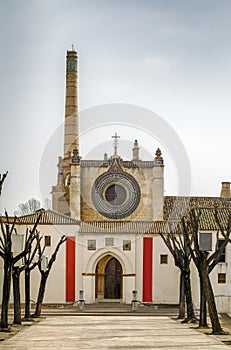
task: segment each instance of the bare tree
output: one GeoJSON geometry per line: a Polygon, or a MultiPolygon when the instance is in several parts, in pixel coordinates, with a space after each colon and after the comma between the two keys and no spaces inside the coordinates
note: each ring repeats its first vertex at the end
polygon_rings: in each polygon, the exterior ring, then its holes
{"type": "Polygon", "coordinates": [[[0,256],[4,261],[3,285],[2,299],[1,316],[1,329],[8,329],[8,314],[10,294],[11,279],[12,267],[12,245],[11,236],[13,232],[16,220],[15,217],[14,222],[11,227],[6,213],[7,220],[7,224],[3,224],[2,218],[0,217],[1,230],[0,243],[0,256]]]}
{"type": "Polygon", "coordinates": [[[52,206],[51,201],[49,198],[45,198],[44,203],[44,209],[46,210],[51,209],[52,206]]]}
{"type": "MultiPolygon", "coordinates": [[[[13,267],[12,271],[13,283],[14,305],[14,324],[21,324],[21,314],[20,281],[20,274],[30,268],[30,266],[34,258],[38,248],[38,245],[42,237],[40,237],[38,230],[28,230],[27,228],[24,244],[23,253],[23,264],[18,265],[18,259],[15,264],[13,260],[13,267]],[[36,244],[33,245],[34,240],[36,240],[36,244]]],[[[27,296],[25,292],[25,311],[27,308],[27,296]]],[[[37,266],[38,262],[34,262],[33,265],[34,267],[37,266]]],[[[29,300],[29,306],[30,304],[30,298],[29,300]]],[[[30,291],[30,285],[29,288],[30,291]]],[[[26,277],[25,280],[26,282],[26,277]]],[[[30,279],[29,282],[30,284],[30,279]]]]}
{"type": "Polygon", "coordinates": [[[18,206],[19,208],[15,213],[15,215],[20,216],[34,213],[35,212],[41,208],[40,200],[39,202],[36,198],[32,198],[27,201],[27,202],[19,204],[18,206]]]}
{"type": "Polygon", "coordinates": [[[8,173],[7,171],[6,173],[2,174],[4,175],[0,174],[0,195],[1,195],[3,184],[5,180],[8,173]]]}
{"type": "MultiPolygon", "coordinates": [[[[0,217],[1,232],[0,237],[0,256],[4,261],[3,289],[2,298],[1,321],[1,329],[8,329],[8,314],[10,294],[11,284],[11,280],[12,270],[16,263],[25,256],[32,243],[35,238],[36,227],[37,227],[41,215],[39,215],[34,226],[30,231],[28,238],[26,242],[24,250],[15,256],[13,256],[12,247],[12,235],[16,233],[15,227],[16,221],[16,217],[11,225],[7,212],[5,212],[6,223],[5,221],[4,223],[2,217],[0,217]]],[[[17,306],[20,301],[20,295],[18,299],[17,291],[19,287],[17,285],[17,279],[19,279],[18,269],[15,269],[13,278],[15,282],[15,303],[17,306]]],[[[17,316],[15,314],[16,320],[18,320],[17,316]]],[[[15,308],[16,314],[17,312],[15,308]]]]}
{"type": "Polygon", "coordinates": [[[66,241],[66,236],[63,235],[60,239],[55,249],[55,250],[47,264],[48,265],[44,268],[43,269],[42,262],[42,250],[40,246],[39,245],[39,249],[40,261],[38,265],[41,276],[40,283],[39,291],[38,293],[36,305],[36,309],[34,314],[33,317],[39,317],[41,314],[41,310],[45,292],[47,280],[52,267],[56,259],[57,254],[61,245],[66,241]]]}
{"type": "Polygon", "coordinates": [[[26,254],[25,259],[25,309],[25,319],[30,320],[31,313],[30,306],[30,290],[31,280],[30,275],[31,277],[31,271],[40,263],[45,249],[45,244],[42,250],[39,251],[41,252],[40,257],[38,253],[40,245],[41,240],[42,236],[37,235],[36,240],[37,238],[37,242],[36,246],[32,252],[30,251],[26,254]],[[34,259],[36,255],[37,255],[37,259],[34,259]]]}
{"type": "MultiPolygon", "coordinates": [[[[187,244],[194,262],[197,268],[199,276],[201,288],[201,302],[205,303],[207,300],[212,327],[212,334],[225,334],[221,327],[217,311],[212,285],[210,279],[209,274],[213,269],[219,261],[221,255],[225,247],[230,240],[229,236],[231,231],[231,217],[230,212],[228,219],[226,229],[224,229],[218,217],[218,212],[216,208],[214,211],[214,217],[218,225],[221,234],[224,239],[223,243],[220,247],[217,245],[214,253],[209,256],[209,252],[200,250],[199,241],[199,224],[201,212],[200,210],[192,209],[189,215],[189,219],[187,222],[184,217],[182,220],[183,229],[187,244]],[[194,244],[193,243],[193,248],[190,242],[190,234],[192,235],[194,244]],[[203,300],[203,292],[205,297],[203,300]]],[[[201,322],[207,322],[204,318],[201,322]]],[[[204,314],[201,316],[205,318],[204,314]]]]}
{"type": "Polygon", "coordinates": [[[166,232],[159,233],[168,248],[174,259],[175,265],[179,268],[181,272],[180,279],[180,285],[179,294],[180,298],[179,303],[179,314],[178,318],[181,319],[186,318],[182,322],[196,322],[196,318],[194,312],[193,304],[192,299],[191,285],[190,272],[190,265],[191,257],[189,249],[188,249],[184,235],[182,235],[182,231],[177,223],[171,223],[169,222],[166,228],[166,232]],[[187,317],[185,318],[185,301],[187,306],[187,317]]]}

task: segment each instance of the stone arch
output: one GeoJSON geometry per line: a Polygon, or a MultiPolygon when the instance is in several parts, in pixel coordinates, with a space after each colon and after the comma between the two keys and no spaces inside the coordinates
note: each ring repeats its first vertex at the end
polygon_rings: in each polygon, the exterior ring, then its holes
{"type": "Polygon", "coordinates": [[[133,272],[131,261],[128,258],[122,251],[116,248],[114,248],[111,250],[105,249],[100,249],[95,252],[90,258],[87,263],[85,270],[90,273],[95,273],[96,267],[98,263],[104,256],[109,255],[116,258],[120,263],[124,274],[128,274],[133,272]]]}
{"type": "Polygon", "coordinates": [[[122,296],[123,286],[123,277],[122,279],[123,271],[122,266],[117,258],[110,254],[106,254],[98,262],[95,269],[95,297],[99,302],[99,300],[118,299],[122,299],[123,295],[122,296]]]}

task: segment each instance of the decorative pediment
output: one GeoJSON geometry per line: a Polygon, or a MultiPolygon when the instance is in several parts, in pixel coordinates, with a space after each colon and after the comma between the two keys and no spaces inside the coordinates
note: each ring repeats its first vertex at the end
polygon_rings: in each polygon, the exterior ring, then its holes
{"type": "Polygon", "coordinates": [[[123,173],[124,171],[121,165],[121,158],[118,156],[113,156],[111,162],[111,164],[107,172],[110,173],[123,173]]]}

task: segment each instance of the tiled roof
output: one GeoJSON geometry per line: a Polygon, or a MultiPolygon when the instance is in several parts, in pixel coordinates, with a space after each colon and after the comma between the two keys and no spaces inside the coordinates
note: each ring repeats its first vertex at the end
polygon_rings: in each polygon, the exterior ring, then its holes
{"type": "Polygon", "coordinates": [[[161,231],[163,231],[166,223],[163,221],[155,221],[157,222],[149,221],[90,221],[86,222],[81,222],[80,228],[79,232],[86,233],[108,233],[106,234],[115,233],[125,233],[144,234],[142,233],[151,234],[156,234],[161,231]]]}
{"type": "Polygon", "coordinates": [[[77,220],[68,216],[64,215],[48,209],[48,210],[41,209],[32,214],[21,216],[17,218],[17,223],[22,224],[33,224],[35,223],[37,219],[39,214],[41,213],[41,217],[39,223],[39,224],[50,225],[48,224],[67,225],[79,224],[81,223],[77,220]]]}
{"type": "MultiPolygon", "coordinates": [[[[228,228],[229,221],[231,216],[231,209],[227,208],[220,208],[216,209],[212,208],[196,208],[195,211],[198,216],[199,220],[198,225],[199,227],[199,231],[219,231],[220,229],[215,217],[215,212],[217,213],[217,217],[222,228],[225,230],[228,228]]],[[[171,231],[176,233],[177,232],[183,232],[182,222],[180,218],[180,220],[168,220],[164,222],[166,223],[164,227],[166,231],[164,232],[168,232],[170,228],[169,228],[171,225],[171,231]]],[[[185,221],[189,221],[189,210],[184,217],[185,221]]]]}
{"type": "MultiPolygon", "coordinates": [[[[204,208],[200,209],[196,209],[196,212],[198,212],[200,216],[199,217],[199,229],[203,231],[216,230],[214,231],[219,230],[219,226],[216,221],[215,218],[215,209],[211,208],[204,208]]],[[[229,220],[231,213],[231,209],[229,208],[219,208],[217,209],[216,210],[218,219],[220,223],[224,230],[226,230],[228,226],[229,220]]]]}
{"type": "MultiPolygon", "coordinates": [[[[105,233],[109,234],[122,233],[145,234],[156,234],[168,232],[171,226],[172,232],[183,232],[182,224],[180,219],[178,220],[152,221],[125,221],[121,222],[113,221],[95,221],[81,222],[79,232],[84,233],[105,233]]],[[[199,231],[216,231],[220,229],[216,221],[215,216],[215,209],[211,208],[197,208],[195,213],[199,214],[199,231]]],[[[217,214],[218,218],[224,230],[226,230],[231,213],[231,209],[225,208],[217,208],[217,214]]],[[[187,211],[186,220],[187,220],[189,216],[187,211]]]]}
{"type": "MultiPolygon", "coordinates": [[[[164,221],[89,221],[81,222],[68,216],[49,210],[42,209],[32,214],[22,216],[17,218],[17,224],[24,224],[31,225],[35,223],[40,213],[41,213],[40,225],[48,225],[52,224],[63,225],[80,225],[79,233],[104,233],[108,234],[113,233],[156,234],[167,231],[169,222],[173,227],[176,232],[182,232],[181,219],[184,216],[188,221],[190,209],[194,208],[197,212],[200,211],[199,229],[203,231],[218,230],[218,226],[215,219],[215,208],[216,208],[220,222],[224,229],[226,229],[231,211],[231,198],[209,197],[181,197],[167,196],[164,200],[164,221]]],[[[13,222],[13,218],[10,216],[10,222],[13,222]]],[[[5,221],[4,216],[1,220],[5,221]]]]}
{"type": "Polygon", "coordinates": [[[180,220],[184,214],[187,218],[187,213],[190,209],[195,208],[231,208],[231,198],[213,197],[191,197],[171,196],[166,196],[164,199],[164,220],[180,220]]]}

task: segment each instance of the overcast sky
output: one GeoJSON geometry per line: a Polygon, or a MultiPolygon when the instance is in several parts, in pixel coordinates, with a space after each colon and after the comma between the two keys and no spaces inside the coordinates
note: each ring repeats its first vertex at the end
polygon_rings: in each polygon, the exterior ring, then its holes
{"type": "MultiPolygon", "coordinates": [[[[39,173],[42,156],[55,129],[62,123],[64,115],[65,67],[66,51],[73,43],[79,54],[79,105],[81,110],[98,105],[112,103],[126,103],[136,105],[153,111],[166,120],[176,132],[184,145],[190,161],[192,176],[192,195],[202,195],[215,196],[219,195],[221,181],[231,181],[230,155],[231,143],[230,133],[231,127],[231,0],[144,0],[140,1],[60,0],[7,0],[0,0],[0,113],[1,123],[0,152],[0,172],[9,171],[0,204],[0,210],[5,207],[11,212],[17,209],[17,205],[33,197],[40,199],[39,173]]],[[[50,186],[55,185],[56,173],[55,165],[47,162],[47,167],[54,169],[50,179],[50,186]]],[[[171,183],[165,182],[165,195],[175,194],[175,188],[171,183]]],[[[110,140],[111,134],[99,134],[103,142],[110,140]]],[[[62,154],[62,142],[55,158],[62,154]]],[[[167,178],[171,177],[169,169],[167,178]]]]}

